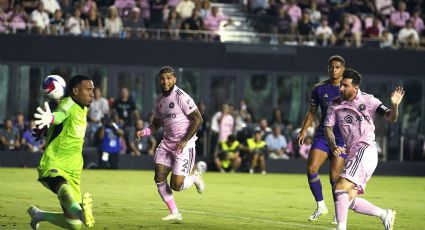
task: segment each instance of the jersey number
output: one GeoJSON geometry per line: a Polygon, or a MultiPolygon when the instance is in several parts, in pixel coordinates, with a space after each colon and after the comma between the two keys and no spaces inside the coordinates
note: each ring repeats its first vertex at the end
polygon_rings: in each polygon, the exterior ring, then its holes
{"type": "Polygon", "coordinates": [[[188,172],[188,159],[184,159],[183,169],[181,171],[185,173],[187,170],[188,172]]]}

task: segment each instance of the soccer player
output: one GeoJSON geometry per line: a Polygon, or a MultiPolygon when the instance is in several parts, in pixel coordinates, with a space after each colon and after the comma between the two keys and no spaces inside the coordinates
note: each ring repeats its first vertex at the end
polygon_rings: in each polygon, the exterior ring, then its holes
{"type": "MultiPolygon", "coordinates": [[[[329,79],[318,83],[314,87],[311,96],[310,108],[306,115],[300,132],[298,137],[299,145],[302,145],[306,136],[307,130],[312,124],[319,106],[322,113],[320,124],[316,130],[315,135],[308,157],[307,172],[309,187],[317,203],[317,207],[313,214],[307,219],[310,221],[315,221],[321,216],[327,214],[328,210],[323,198],[322,187],[318,172],[320,168],[327,159],[331,159],[331,163],[329,176],[332,188],[339,175],[344,163],[345,153],[334,158],[327,142],[324,133],[324,128],[323,124],[328,106],[334,97],[339,96],[339,85],[342,78],[342,74],[345,68],[345,61],[343,57],[336,55],[328,58],[328,67],[329,79]]],[[[342,147],[344,143],[337,126],[334,131],[337,145],[342,147]]]]}
{"type": "Polygon", "coordinates": [[[83,222],[88,227],[94,226],[94,219],[92,213],[92,207],[93,203],[91,195],[86,192],[82,198],[80,190],[80,178],[83,166],[82,150],[87,121],[87,108],[93,100],[94,96],[93,90],[94,88],[93,83],[89,77],[82,75],[76,75],[70,80],[65,97],[60,102],[56,110],[52,113],[47,102],[44,103],[45,110],[39,107],[34,115],[36,119],[36,124],[39,128],[48,127],[48,132],[46,142],[46,148],[44,152],[38,168],[39,177],[38,180],[45,186],[57,195],[63,212],[53,212],[43,211],[32,205],[29,207],[28,212],[31,218],[30,226],[34,229],[38,229],[40,221],[47,221],[62,228],[71,229],[80,229],[83,222]]]}
{"type": "Polygon", "coordinates": [[[174,200],[172,190],[177,191],[182,191],[190,187],[194,184],[197,188],[198,193],[203,193],[205,186],[202,178],[202,174],[198,169],[190,176],[195,160],[195,149],[196,133],[203,120],[201,115],[193,99],[176,85],[176,75],[174,69],[168,66],[163,66],[159,72],[158,76],[162,94],[155,103],[153,120],[149,127],[136,133],[135,141],[139,141],[143,137],[151,134],[159,129],[162,124],[164,127],[164,135],[163,139],[157,148],[154,156],[155,168],[155,174],[154,179],[161,197],[171,213],[161,220],[182,221],[182,216],[178,209],[174,200]],[[167,177],[172,170],[170,184],[167,183],[167,177]]]}
{"type": "Polygon", "coordinates": [[[382,220],[386,230],[393,228],[396,211],[389,209],[385,210],[375,206],[366,200],[356,196],[365,192],[366,184],[371,177],[378,163],[378,155],[375,140],[375,131],[374,119],[376,114],[381,115],[389,122],[396,122],[398,115],[398,108],[405,93],[402,87],[398,86],[392,93],[390,98],[391,104],[391,108],[389,109],[383,105],[381,101],[372,95],[360,92],[361,76],[357,71],[350,69],[346,69],[343,74],[343,78],[340,84],[340,97],[334,99],[329,107],[325,124],[325,135],[334,156],[337,156],[345,152],[347,156],[345,164],[340,176],[336,183],[334,192],[337,221],[337,229],[342,230],[346,229],[348,209],[352,209],[356,212],[364,214],[378,217],[382,220]],[[341,133],[346,144],[346,148],[337,145],[334,133],[334,128],[335,124],[339,126],[341,133]]]}

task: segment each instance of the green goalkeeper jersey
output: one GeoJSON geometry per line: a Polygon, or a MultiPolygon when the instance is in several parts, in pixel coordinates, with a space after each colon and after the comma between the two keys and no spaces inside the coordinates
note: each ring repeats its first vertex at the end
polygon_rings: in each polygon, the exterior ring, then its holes
{"type": "Polygon", "coordinates": [[[66,97],[61,100],[53,115],[53,123],[48,130],[46,141],[47,145],[42,157],[39,168],[42,170],[49,170],[53,168],[57,168],[69,173],[83,170],[83,162],[82,151],[87,123],[87,107],[78,105],[71,97],[66,97]]]}

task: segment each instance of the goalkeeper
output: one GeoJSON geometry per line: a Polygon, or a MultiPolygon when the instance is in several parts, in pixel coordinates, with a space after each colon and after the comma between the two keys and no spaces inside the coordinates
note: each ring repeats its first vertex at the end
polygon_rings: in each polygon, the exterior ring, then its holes
{"type": "Polygon", "coordinates": [[[94,219],[92,213],[92,208],[93,202],[90,194],[86,193],[82,198],[80,190],[80,178],[83,166],[82,150],[86,128],[87,107],[92,103],[94,96],[93,91],[94,87],[93,83],[89,77],[82,75],[76,75],[70,81],[65,96],[60,102],[54,113],[52,113],[47,102],[44,103],[44,110],[39,107],[34,115],[36,122],[35,122],[39,129],[47,127],[46,148],[44,152],[38,168],[39,177],[38,180],[45,186],[57,195],[63,212],[51,212],[43,211],[32,205],[29,207],[28,212],[31,217],[31,222],[30,224],[33,229],[38,229],[39,222],[46,221],[63,228],[70,229],[81,229],[82,223],[91,228],[94,224],[94,219]]]}

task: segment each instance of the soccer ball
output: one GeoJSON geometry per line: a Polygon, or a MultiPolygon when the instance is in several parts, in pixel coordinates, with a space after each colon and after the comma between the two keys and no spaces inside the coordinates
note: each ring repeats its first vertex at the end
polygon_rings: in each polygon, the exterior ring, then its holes
{"type": "Polygon", "coordinates": [[[66,83],[64,79],[58,75],[48,75],[44,80],[42,84],[42,90],[47,98],[56,100],[61,98],[63,97],[65,93],[66,83]]]}
{"type": "Polygon", "coordinates": [[[203,173],[205,173],[207,170],[207,166],[206,162],[202,161],[200,161],[196,163],[196,168],[198,169],[203,173]]]}

